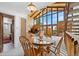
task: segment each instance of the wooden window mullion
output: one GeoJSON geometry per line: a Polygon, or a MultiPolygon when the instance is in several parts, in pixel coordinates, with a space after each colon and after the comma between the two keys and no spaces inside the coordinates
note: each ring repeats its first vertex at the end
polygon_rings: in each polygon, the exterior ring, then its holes
{"type": "Polygon", "coordinates": [[[52,35],[53,33],[53,19],[52,16],[53,18],[52,11],[52,7],[51,10],[51,23],[52,35]]]}
{"type": "MultiPolygon", "coordinates": [[[[46,10],[46,25],[49,25],[48,24],[48,7],[46,10]]],[[[46,26],[46,27],[47,27],[48,26],[46,26]]]]}
{"type": "Polygon", "coordinates": [[[58,16],[58,7],[57,9],[57,36],[59,34],[58,31],[58,21],[59,17],[58,16]]]}
{"type": "Polygon", "coordinates": [[[43,29],[44,25],[43,27],[44,23],[43,12],[42,10],[42,31],[43,29]]]}

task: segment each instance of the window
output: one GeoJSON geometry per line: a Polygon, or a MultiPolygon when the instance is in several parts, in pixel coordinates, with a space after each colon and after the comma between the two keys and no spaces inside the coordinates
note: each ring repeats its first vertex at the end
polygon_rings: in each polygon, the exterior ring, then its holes
{"type": "Polygon", "coordinates": [[[40,17],[40,25],[42,25],[43,24],[42,19],[42,17],[40,17]]]}
{"type": "Polygon", "coordinates": [[[59,19],[58,17],[59,21],[64,21],[64,16],[63,18],[64,12],[63,13],[62,11],[58,13],[59,19]]]}
{"type": "Polygon", "coordinates": [[[53,27],[53,34],[56,35],[57,35],[57,26],[55,24],[53,27]]]}
{"type": "Polygon", "coordinates": [[[42,16],[38,18],[38,22],[36,22],[41,24],[41,27],[43,30],[47,28],[46,27],[53,29],[51,30],[53,35],[57,35],[58,30],[57,27],[59,22],[62,21],[64,22],[64,12],[62,11],[50,11],[46,13],[42,15],[42,16]],[[58,18],[57,19],[57,17],[58,17],[58,18]],[[40,19],[40,20],[39,21],[39,19],[40,19]]]}
{"type": "Polygon", "coordinates": [[[43,25],[46,25],[46,16],[44,16],[43,19],[43,25]]]}
{"type": "Polygon", "coordinates": [[[51,11],[50,11],[46,14],[49,15],[51,14],[51,11]]]}
{"type": "Polygon", "coordinates": [[[46,16],[48,17],[47,22],[49,26],[51,23],[51,15],[46,16]]]}
{"type": "Polygon", "coordinates": [[[53,24],[57,24],[57,13],[53,15],[53,24]]]}

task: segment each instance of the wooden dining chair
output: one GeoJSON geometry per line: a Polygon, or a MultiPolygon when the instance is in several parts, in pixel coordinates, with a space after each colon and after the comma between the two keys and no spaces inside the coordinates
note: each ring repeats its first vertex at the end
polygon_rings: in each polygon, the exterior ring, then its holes
{"type": "Polygon", "coordinates": [[[33,44],[31,43],[30,42],[28,38],[24,36],[20,36],[19,38],[24,51],[24,56],[36,56],[38,51],[38,49],[34,48],[33,44]]]}
{"type": "Polygon", "coordinates": [[[60,50],[63,39],[63,36],[58,43],[57,46],[52,45],[54,46],[50,46],[50,51],[56,55],[57,56],[61,55],[60,54],[60,50]],[[51,49],[52,48],[54,49],[51,49]]]}

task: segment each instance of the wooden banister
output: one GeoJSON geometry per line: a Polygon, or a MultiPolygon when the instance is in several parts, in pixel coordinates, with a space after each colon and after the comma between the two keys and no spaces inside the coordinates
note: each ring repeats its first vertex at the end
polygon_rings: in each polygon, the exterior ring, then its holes
{"type": "Polygon", "coordinates": [[[79,54],[79,45],[77,40],[75,41],[74,42],[74,50],[75,56],[78,56],[79,54]]]}
{"type": "Polygon", "coordinates": [[[65,32],[65,36],[64,40],[67,51],[68,56],[74,56],[74,40],[73,36],[72,36],[67,32],[65,32]]]}

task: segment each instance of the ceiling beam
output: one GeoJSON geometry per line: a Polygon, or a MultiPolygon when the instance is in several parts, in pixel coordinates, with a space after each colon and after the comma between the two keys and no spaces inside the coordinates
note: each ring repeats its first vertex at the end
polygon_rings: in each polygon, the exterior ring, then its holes
{"type": "Polygon", "coordinates": [[[52,8],[52,11],[56,11],[57,11],[57,7],[59,11],[63,11],[65,7],[66,3],[64,2],[55,2],[57,3],[52,3],[48,5],[48,6],[37,11],[31,14],[30,17],[34,18],[38,17],[39,14],[42,15],[41,13],[42,11],[46,12],[43,10],[50,8],[48,11],[51,11],[50,9],[52,8]]]}

